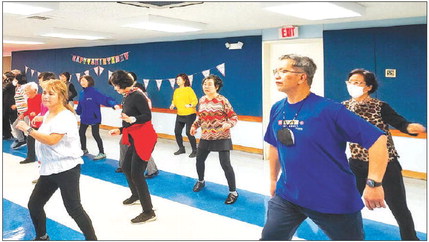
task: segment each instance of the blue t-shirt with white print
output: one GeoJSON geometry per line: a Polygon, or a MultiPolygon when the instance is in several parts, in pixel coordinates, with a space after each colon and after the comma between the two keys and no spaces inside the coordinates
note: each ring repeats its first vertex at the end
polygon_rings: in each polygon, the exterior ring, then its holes
{"type": "Polygon", "coordinates": [[[276,194],[286,200],[303,207],[323,213],[343,214],[357,212],[363,208],[363,202],[357,189],[354,175],[349,166],[345,151],[347,142],[358,143],[366,148],[370,148],[379,137],[384,134],[381,130],[348,110],[341,104],[311,93],[306,99],[294,104],[289,104],[285,98],[273,105],[270,115],[270,121],[264,139],[268,143],[277,147],[281,169],[281,175],[277,183],[276,194]],[[285,146],[277,138],[277,133],[285,123],[293,133],[295,144],[291,146],[285,146]]]}

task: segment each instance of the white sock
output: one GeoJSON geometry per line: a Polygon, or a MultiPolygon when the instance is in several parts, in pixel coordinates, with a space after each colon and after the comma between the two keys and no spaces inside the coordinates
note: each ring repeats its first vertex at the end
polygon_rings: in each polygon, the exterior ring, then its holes
{"type": "Polygon", "coordinates": [[[230,193],[236,196],[238,196],[238,193],[235,191],[230,191],[230,193]]]}

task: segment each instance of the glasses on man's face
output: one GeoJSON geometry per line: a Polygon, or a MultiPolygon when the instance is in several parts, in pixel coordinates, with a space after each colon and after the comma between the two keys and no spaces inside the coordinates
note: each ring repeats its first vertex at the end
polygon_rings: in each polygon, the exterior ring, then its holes
{"type": "Polygon", "coordinates": [[[282,69],[274,69],[273,71],[273,75],[279,74],[279,75],[283,76],[287,74],[288,73],[303,73],[305,72],[293,71],[282,69]]]}
{"type": "Polygon", "coordinates": [[[357,81],[345,81],[346,85],[347,84],[358,86],[362,86],[366,84],[365,82],[357,81]]]}

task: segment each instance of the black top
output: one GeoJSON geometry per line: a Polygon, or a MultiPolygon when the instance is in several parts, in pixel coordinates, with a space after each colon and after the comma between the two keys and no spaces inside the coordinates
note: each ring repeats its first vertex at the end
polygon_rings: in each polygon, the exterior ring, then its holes
{"type": "Polygon", "coordinates": [[[123,108],[122,112],[129,116],[132,116],[136,118],[136,122],[132,124],[129,123],[124,121],[122,123],[122,127],[125,128],[130,126],[134,124],[142,124],[147,122],[151,120],[151,112],[146,98],[143,93],[139,91],[135,91],[125,96],[127,97],[124,97],[122,102],[123,108]]]}
{"type": "Polygon", "coordinates": [[[74,86],[71,82],[68,82],[68,86],[69,96],[68,101],[73,101],[73,98],[77,96],[77,92],[74,86]]]}
{"type": "Polygon", "coordinates": [[[381,106],[381,114],[383,121],[392,126],[400,131],[409,135],[416,136],[418,135],[416,134],[412,134],[408,133],[407,128],[407,127],[410,123],[403,117],[397,113],[396,112],[390,105],[384,102],[383,102],[381,106]]]}
{"type": "Polygon", "coordinates": [[[11,109],[11,106],[15,104],[15,100],[14,97],[15,93],[15,89],[16,87],[11,83],[13,82],[9,82],[3,89],[3,108],[4,112],[11,112],[15,111],[11,109]]]}

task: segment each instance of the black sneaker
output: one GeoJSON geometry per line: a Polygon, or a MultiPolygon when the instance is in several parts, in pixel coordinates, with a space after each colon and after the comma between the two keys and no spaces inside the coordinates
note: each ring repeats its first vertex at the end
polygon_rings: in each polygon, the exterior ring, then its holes
{"type": "Polygon", "coordinates": [[[195,151],[194,149],[191,154],[190,153],[189,158],[193,158],[196,157],[197,153],[196,149],[195,151]]]}
{"type": "Polygon", "coordinates": [[[119,167],[114,171],[117,173],[122,173],[123,171],[121,167],[119,167]]]}
{"type": "Polygon", "coordinates": [[[82,156],[85,156],[89,154],[89,151],[87,149],[83,149],[85,150],[82,150],[83,154],[82,156]]]}
{"type": "Polygon", "coordinates": [[[145,176],[145,178],[149,179],[154,177],[158,175],[159,175],[159,171],[157,169],[157,171],[151,174],[147,174],[143,175],[145,176]]]}
{"type": "Polygon", "coordinates": [[[133,219],[131,219],[131,223],[136,224],[149,222],[154,221],[156,220],[156,216],[153,210],[150,212],[145,212],[140,214],[136,217],[133,219]]]}
{"type": "Polygon", "coordinates": [[[178,155],[186,153],[186,152],[185,148],[180,148],[178,151],[174,152],[174,155],[178,155]]]}
{"type": "Polygon", "coordinates": [[[35,162],[35,160],[31,160],[27,158],[25,160],[18,162],[21,164],[25,164],[35,162]]]}
{"type": "Polygon", "coordinates": [[[12,145],[12,149],[18,149],[22,147],[27,145],[25,141],[21,141],[23,142],[14,142],[12,145]]]}
{"type": "Polygon", "coordinates": [[[202,182],[198,181],[197,181],[193,188],[194,193],[195,192],[199,192],[205,185],[205,181],[202,182]]]}
{"type": "Polygon", "coordinates": [[[225,199],[225,204],[229,205],[235,203],[238,197],[238,192],[237,195],[232,194],[234,193],[229,193],[229,194],[226,200],[225,199]]]}
{"type": "Polygon", "coordinates": [[[139,200],[139,199],[140,198],[136,197],[131,196],[131,197],[124,200],[123,203],[125,205],[131,205],[135,203],[135,202],[139,200]]]}

